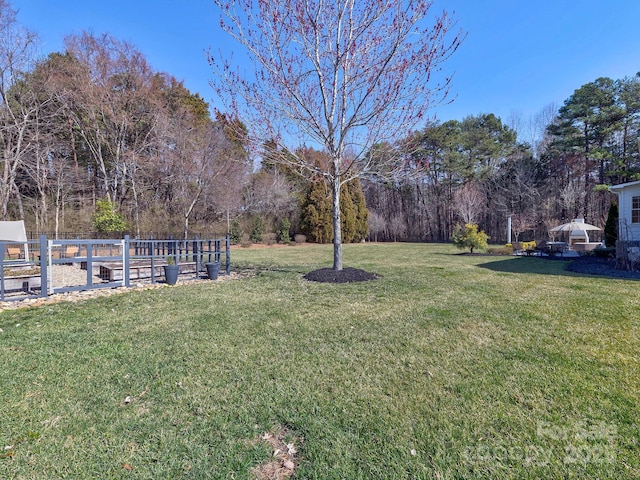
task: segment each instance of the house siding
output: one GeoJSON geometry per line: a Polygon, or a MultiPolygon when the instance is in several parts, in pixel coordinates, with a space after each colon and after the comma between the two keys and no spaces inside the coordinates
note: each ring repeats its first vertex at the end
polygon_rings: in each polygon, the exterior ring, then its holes
{"type": "Polygon", "coordinates": [[[635,181],[610,187],[610,191],[618,196],[619,217],[618,228],[618,240],[616,246],[616,255],[618,264],[623,268],[636,269],[640,261],[640,223],[632,223],[632,201],[633,197],[640,197],[640,181],[635,181]]]}
{"type": "Polygon", "coordinates": [[[632,197],[640,197],[640,184],[636,184],[635,183],[622,188],[618,191],[612,186],[612,191],[618,194],[619,218],[619,240],[626,241],[640,241],[640,223],[632,223],[631,215],[632,207],[632,197]]]}

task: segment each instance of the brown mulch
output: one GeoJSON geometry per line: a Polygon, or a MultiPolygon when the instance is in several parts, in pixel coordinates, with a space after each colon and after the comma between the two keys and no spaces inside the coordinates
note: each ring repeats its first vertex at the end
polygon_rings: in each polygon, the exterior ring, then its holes
{"type": "Polygon", "coordinates": [[[604,276],[621,279],[632,280],[640,280],[640,272],[635,270],[626,270],[618,266],[615,259],[595,257],[596,256],[587,256],[578,258],[569,263],[566,269],[575,273],[604,276]]]}
{"type": "Polygon", "coordinates": [[[348,283],[369,281],[379,278],[379,275],[355,268],[345,268],[339,271],[331,268],[323,268],[308,273],[302,277],[310,281],[328,283],[348,283]]]}

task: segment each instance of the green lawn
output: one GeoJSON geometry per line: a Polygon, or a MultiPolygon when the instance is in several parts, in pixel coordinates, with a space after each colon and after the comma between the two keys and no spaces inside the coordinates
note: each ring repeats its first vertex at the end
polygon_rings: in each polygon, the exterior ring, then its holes
{"type": "Polygon", "coordinates": [[[533,258],[466,256],[445,245],[409,244],[365,245],[345,245],[345,264],[381,274],[374,282],[341,285],[309,283],[300,277],[310,270],[331,265],[332,246],[305,246],[233,250],[233,269],[253,275],[241,280],[163,288],[87,301],[0,313],[0,478],[22,479],[65,478],[252,478],[252,468],[270,461],[272,453],[266,443],[257,441],[263,433],[285,430],[298,451],[295,478],[316,479],[590,478],[617,479],[640,478],[640,282],[568,274],[564,262],[533,258]]]}

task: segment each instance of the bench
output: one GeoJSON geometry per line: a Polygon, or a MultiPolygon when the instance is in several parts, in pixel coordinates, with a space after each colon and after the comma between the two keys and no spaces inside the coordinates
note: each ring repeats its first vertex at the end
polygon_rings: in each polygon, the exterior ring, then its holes
{"type": "Polygon", "coordinates": [[[71,257],[75,257],[79,255],[79,247],[75,245],[68,245],[63,248],[64,257],[66,258],[71,257]]]}
{"type": "Polygon", "coordinates": [[[10,259],[17,259],[22,258],[23,254],[23,249],[20,247],[6,247],[7,253],[7,257],[10,259]]]}

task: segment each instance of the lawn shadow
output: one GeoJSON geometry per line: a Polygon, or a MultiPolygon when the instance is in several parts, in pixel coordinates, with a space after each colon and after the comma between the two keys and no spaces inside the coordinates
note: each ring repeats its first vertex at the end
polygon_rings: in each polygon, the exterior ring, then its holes
{"type": "Polygon", "coordinates": [[[478,267],[484,268],[492,271],[508,273],[555,275],[561,275],[574,276],[581,274],[569,271],[566,269],[572,260],[567,259],[543,258],[539,257],[525,257],[516,256],[512,257],[502,257],[499,259],[493,259],[485,263],[478,264],[478,267]]]}
{"type": "Polygon", "coordinates": [[[499,272],[512,273],[532,273],[546,275],[558,275],[592,277],[600,277],[614,279],[632,280],[636,281],[640,280],[640,272],[616,269],[614,261],[606,258],[588,257],[582,257],[574,259],[564,259],[560,257],[516,257],[504,258],[500,260],[494,260],[477,265],[480,267],[499,272]]]}

